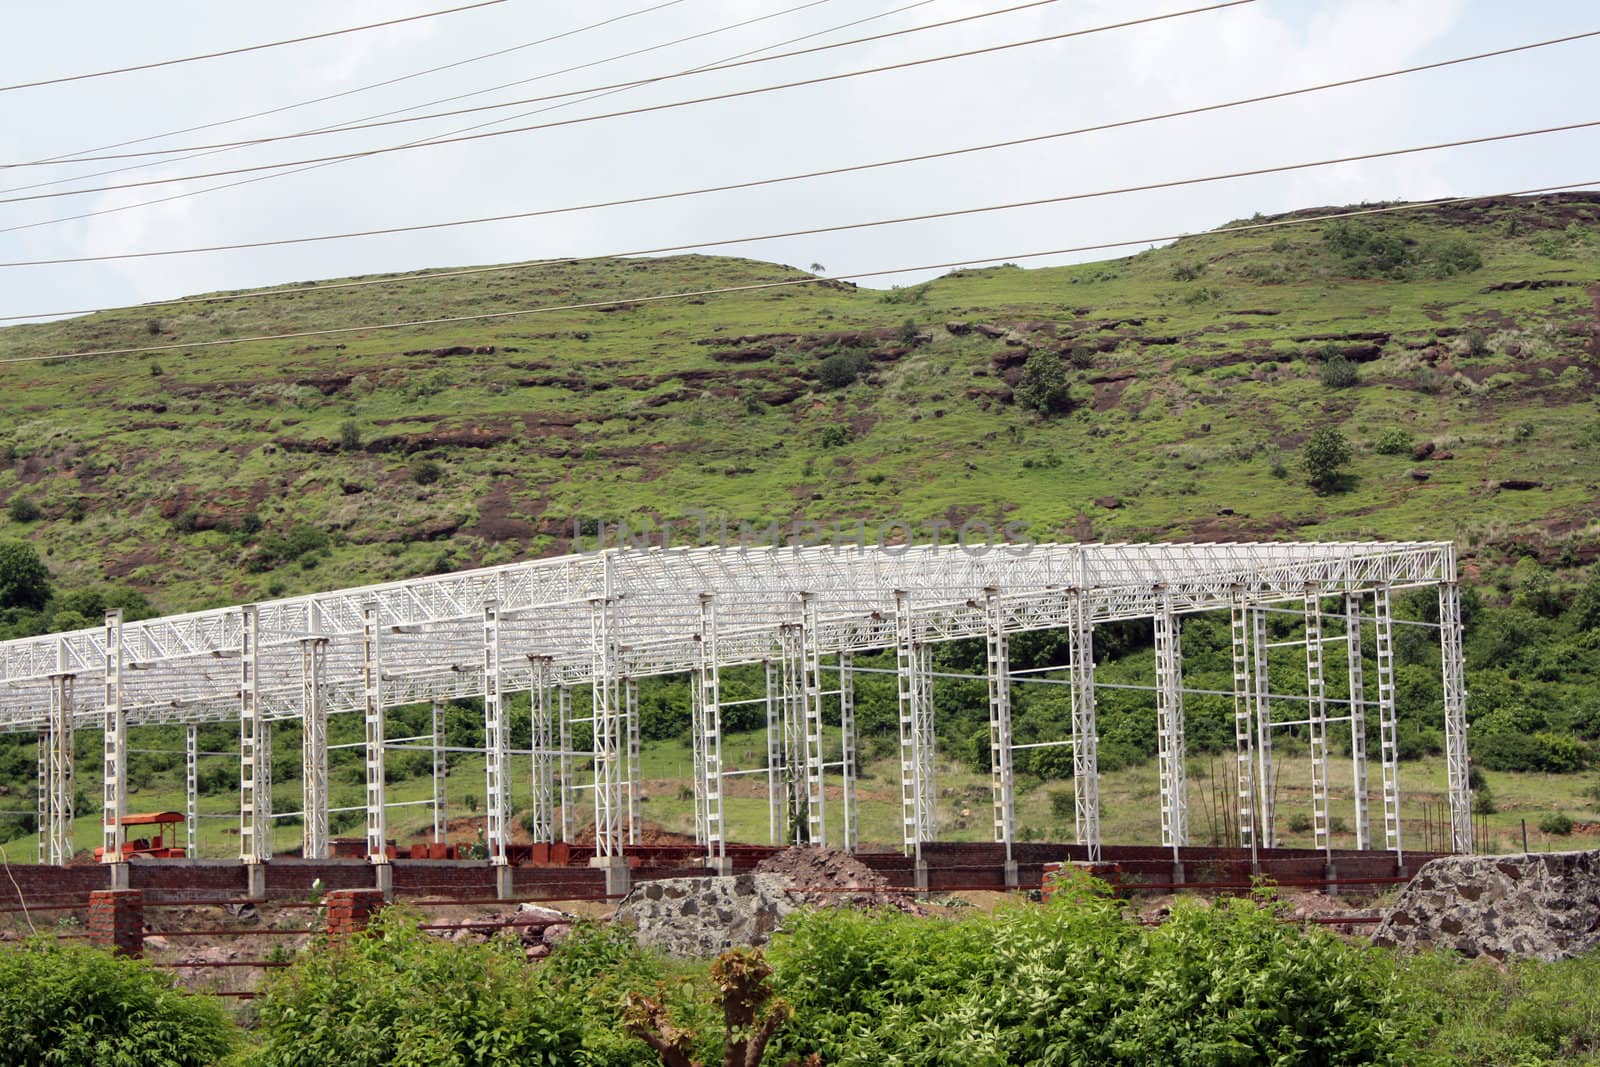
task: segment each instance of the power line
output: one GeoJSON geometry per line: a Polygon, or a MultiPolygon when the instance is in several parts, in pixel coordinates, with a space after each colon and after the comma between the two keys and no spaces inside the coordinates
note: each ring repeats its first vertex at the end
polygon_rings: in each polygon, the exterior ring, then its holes
{"type": "MultiPolygon", "coordinates": [[[[0,228],[0,233],[14,232],[113,214],[145,207],[154,206],[206,193],[244,186],[335,165],[342,159],[267,174],[149,200],[0,228]]],[[[915,0],[899,7],[770,45],[736,54],[721,62],[753,55],[772,47],[781,47],[863,24],[926,5],[935,0],[915,0]]],[[[452,133],[465,133],[510,119],[482,123],[458,129],[452,133]]],[[[431,138],[422,138],[406,146],[428,144],[431,138]]],[[[574,102],[568,104],[554,105],[541,111],[555,110],[574,102]]]]}
{"type": "Polygon", "coordinates": [[[457,67],[479,62],[558,40],[682,3],[686,0],[666,0],[655,4],[557,34],[346,90],[245,115],[81,150],[33,162],[73,161],[75,157],[223,126],[269,116],[385,87],[457,67]]]}
{"type": "MultiPolygon", "coordinates": [[[[484,112],[519,106],[648,86],[682,78],[721,72],[925,32],[1056,3],[1061,0],[1031,0],[1016,6],[949,19],[942,21],[784,53],[726,62],[655,76],[466,108],[374,122],[364,120],[291,133],[243,140],[101,156],[88,156],[62,161],[67,163],[100,162],[190,152],[199,154],[334,134],[341,134],[484,112]]],[[[610,60],[605,60],[450,98],[458,99],[567,73],[610,60]]],[[[0,170],[48,164],[54,165],[58,160],[39,163],[0,164],[0,170]]],[[[619,58],[627,58],[649,49],[642,49],[619,58]]],[[[1247,3],[1255,0],[1231,0],[1235,3],[1247,3]]]]}
{"type": "Polygon", "coordinates": [[[236,55],[328,38],[411,22],[501,4],[507,0],[481,0],[471,4],[337,30],[323,32],[203,54],[99,71],[1,86],[0,92],[4,92],[92,79],[236,55]]]}
{"type": "MultiPolygon", "coordinates": [[[[1168,242],[1203,235],[1179,233],[1120,240],[1046,250],[979,257],[935,263],[838,274],[821,277],[813,275],[775,281],[651,295],[622,295],[601,300],[465,315],[310,330],[194,342],[6,358],[0,359],[0,365],[61,361],[66,359],[147,354],[261,342],[508,319],[553,312],[583,310],[793,287],[801,285],[857,280],[933,270],[946,270],[1168,242]]],[[[1381,206],[1321,215],[1230,225],[1217,232],[1235,233],[1256,231],[1519,196],[1532,195],[1600,186],[1600,179],[1407,204],[1381,206]]]]}
{"type": "Polygon", "coordinates": [[[490,132],[431,139],[422,142],[203,173],[19,197],[0,198],[0,204],[42,200],[274,170],[304,165],[372,157],[419,148],[467,142],[651,113],[805,87],[997,53],[1251,3],[1256,0],[1226,0],[1198,8],[946,54],[749,89],[731,91],[713,95],[490,132]]]}
{"type": "MultiPolygon", "coordinates": [[[[516,220],[647,203],[794,182],[1020,146],[1266,102],[1417,73],[1599,36],[1600,30],[1389,71],[1153,115],[983,144],[776,177],[561,207],[456,220],[330,234],[186,248],[21,261],[0,262],[0,268],[67,264],[240,250],[387,235],[516,220]]],[[[65,311],[31,316],[0,316],[0,321],[62,315],[87,314],[91,311],[65,311]]],[[[389,279],[361,284],[393,284],[404,279],[389,279]]],[[[486,271],[518,269],[513,267],[473,268],[486,271]]],[[[237,299],[224,296],[196,299],[202,301],[237,299]]],[[[314,287],[293,292],[316,291],[314,287]]]]}

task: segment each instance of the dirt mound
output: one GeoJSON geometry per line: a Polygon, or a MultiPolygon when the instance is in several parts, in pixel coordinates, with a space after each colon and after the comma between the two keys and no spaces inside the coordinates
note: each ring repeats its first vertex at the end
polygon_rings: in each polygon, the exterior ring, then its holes
{"type": "Polygon", "coordinates": [[[781,875],[788,878],[793,891],[808,904],[816,906],[845,906],[862,908],[891,907],[912,914],[921,914],[921,908],[911,896],[889,890],[885,878],[845,851],[807,847],[794,847],[763,860],[756,868],[756,873],[781,875]]]}

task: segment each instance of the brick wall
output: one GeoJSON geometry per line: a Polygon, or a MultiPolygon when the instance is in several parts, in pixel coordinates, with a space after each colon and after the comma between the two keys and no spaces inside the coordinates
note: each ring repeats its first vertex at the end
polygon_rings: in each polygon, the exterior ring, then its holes
{"type": "Polygon", "coordinates": [[[143,895],[139,889],[124,890],[97,890],[90,893],[88,926],[91,944],[134,957],[142,956],[144,918],[143,895]]]}

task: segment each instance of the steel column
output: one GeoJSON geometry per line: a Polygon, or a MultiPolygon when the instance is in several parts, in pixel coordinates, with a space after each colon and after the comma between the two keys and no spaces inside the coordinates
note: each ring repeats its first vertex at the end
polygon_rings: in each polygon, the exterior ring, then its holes
{"type": "Polygon", "coordinates": [[[1467,741],[1466,694],[1462,645],[1462,627],[1459,584],[1453,579],[1439,585],[1440,623],[1444,708],[1445,749],[1447,764],[1447,783],[1452,831],[1452,850],[1458,853],[1471,853],[1473,849],[1473,834],[1467,741]]]}
{"type": "Polygon", "coordinates": [[[1374,592],[1373,610],[1377,677],[1377,692],[1385,842],[1385,849],[1395,853],[1397,862],[1402,858],[1396,701],[1393,652],[1391,596],[1387,586],[1380,586],[1374,592]]]}
{"type": "Polygon", "coordinates": [[[1258,837],[1262,848],[1277,848],[1275,813],[1275,773],[1272,742],[1272,712],[1269,685],[1269,653],[1266,614],[1262,608],[1256,607],[1248,610],[1253,658],[1259,803],[1258,837]]]}
{"type": "Polygon", "coordinates": [[[574,755],[574,742],[572,730],[572,700],[571,687],[564,683],[557,686],[557,712],[558,745],[557,766],[560,778],[559,787],[561,840],[568,843],[573,841],[576,828],[576,805],[574,755]]]}
{"type": "Polygon", "coordinates": [[[611,602],[604,597],[592,601],[591,636],[593,711],[593,781],[596,858],[611,859],[623,855],[623,835],[624,801],[622,776],[623,714],[615,664],[617,659],[615,624],[611,602]]]}
{"type": "Polygon", "coordinates": [[[188,723],[185,729],[185,846],[186,858],[199,859],[198,822],[198,729],[196,724],[188,723]]]}
{"type": "Polygon", "coordinates": [[[485,754],[486,766],[485,842],[490,863],[494,866],[505,866],[508,862],[507,848],[510,832],[509,726],[503,700],[501,666],[501,625],[498,605],[491,601],[485,605],[483,613],[483,642],[482,646],[485,754]]]}
{"type": "Polygon", "coordinates": [[[385,759],[386,713],[382,688],[382,662],[380,605],[372,601],[363,610],[362,666],[365,738],[365,763],[366,853],[370,863],[381,866],[389,863],[387,845],[385,759]]]}
{"type": "Polygon", "coordinates": [[[430,706],[431,770],[431,793],[432,837],[434,843],[441,844],[447,841],[448,833],[446,778],[448,767],[447,754],[444,750],[444,703],[434,698],[430,706]]]}
{"type": "Polygon", "coordinates": [[[325,682],[327,640],[319,637],[311,637],[301,641],[302,690],[301,697],[302,719],[302,856],[307,859],[326,859],[329,855],[329,806],[327,736],[327,712],[325,682]]]}
{"type": "Polygon", "coordinates": [[[1098,743],[1093,648],[1093,627],[1085,591],[1079,588],[1073,595],[1073,605],[1068,624],[1075,824],[1076,841],[1087,848],[1090,861],[1098,861],[1101,857],[1100,804],[1098,794],[1098,743]]]}
{"type": "MultiPolygon", "coordinates": [[[[52,747],[52,733],[50,728],[36,732],[36,761],[37,767],[36,812],[37,864],[44,865],[50,862],[51,850],[51,825],[53,777],[51,771],[52,747]]],[[[50,721],[53,726],[56,717],[52,715],[50,721]]]]}
{"type": "Polygon", "coordinates": [[[1368,780],[1365,716],[1365,692],[1361,616],[1361,598],[1359,594],[1347,593],[1345,599],[1345,623],[1347,647],[1352,783],[1354,798],[1355,848],[1364,851],[1370,847],[1368,780]]]}
{"type": "Polygon", "coordinates": [[[74,831],[75,783],[74,757],[75,753],[75,717],[74,676],[65,672],[66,656],[63,647],[58,665],[61,672],[51,677],[49,796],[48,862],[54,865],[67,865],[75,853],[74,831]]]}
{"type": "Polygon", "coordinates": [[[704,806],[707,859],[720,869],[726,860],[726,846],[724,826],[719,663],[715,603],[712,594],[700,594],[700,664],[690,686],[699,693],[702,737],[699,746],[703,761],[702,791],[705,798],[704,806]]]}
{"type": "Polygon", "coordinates": [[[127,772],[126,764],[127,730],[122,691],[122,613],[119,608],[105,614],[105,643],[103,709],[104,714],[103,735],[104,759],[103,763],[102,844],[102,863],[117,863],[122,861],[124,834],[122,821],[126,814],[127,772]]]}
{"type": "Polygon", "coordinates": [[[1235,779],[1237,822],[1241,846],[1250,848],[1253,864],[1259,855],[1255,830],[1255,756],[1253,740],[1253,721],[1254,693],[1250,659],[1248,609],[1241,597],[1239,590],[1235,590],[1230,615],[1233,676],[1235,740],[1235,779]]]}
{"type": "Polygon", "coordinates": [[[1015,816],[1011,708],[1011,690],[1008,643],[1000,597],[995,589],[985,591],[988,618],[987,649],[987,676],[989,699],[989,731],[994,840],[1003,843],[1006,865],[1012,864],[1015,835],[1015,816]]]}
{"type": "Polygon", "coordinates": [[[631,676],[622,680],[623,706],[624,711],[623,720],[626,736],[626,761],[624,771],[626,794],[627,839],[629,844],[638,844],[639,817],[638,796],[640,785],[640,768],[641,746],[638,704],[639,683],[637,678],[631,676]]]}
{"type": "Polygon", "coordinates": [[[815,599],[808,593],[801,593],[802,621],[804,723],[804,775],[807,822],[807,844],[826,848],[825,741],[823,730],[823,720],[820,654],[818,650],[817,612],[815,599]]]}
{"type": "Polygon", "coordinates": [[[1154,617],[1154,640],[1157,678],[1158,759],[1160,780],[1162,845],[1172,849],[1176,861],[1178,848],[1188,844],[1186,752],[1182,686],[1180,621],[1174,612],[1170,596],[1163,593],[1160,608],[1154,617]]]}
{"type": "Polygon", "coordinates": [[[921,842],[936,840],[937,828],[935,780],[933,774],[934,740],[931,729],[932,719],[929,646],[916,640],[908,594],[897,590],[895,614],[898,699],[901,754],[903,849],[921,863],[921,842]]]}
{"type": "MultiPolygon", "coordinates": [[[[547,656],[532,657],[533,678],[530,695],[531,747],[532,836],[535,843],[553,843],[555,839],[554,735],[551,685],[552,663],[547,656]]],[[[443,779],[440,775],[440,794],[442,798],[443,779]]]]}
{"type": "Polygon", "coordinates": [[[1326,698],[1323,652],[1323,637],[1320,592],[1315,585],[1307,586],[1304,602],[1305,628],[1304,632],[1308,699],[1308,739],[1311,759],[1314,847],[1321,849],[1331,858],[1331,835],[1329,823],[1328,756],[1327,747],[1326,698]]]}
{"type": "Polygon", "coordinates": [[[780,794],[782,720],[780,714],[781,674],[779,664],[770,660],[763,661],[765,680],[765,704],[767,716],[767,761],[766,765],[767,775],[769,818],[769,843],[775,845],[780,842],[780,829],[784,824],[780,794]]]}
{"type": "Polygon", "coordinates": [[[854,852],[858,844],[857,777],[857,744],[855,720],[852,657],[850,652],[840,652],[838,656],[838,666],[843,782],[842,786],[843,832],[843,846],[847,851],[854,852]]]}
{"type": "Polygon", "coordinates": [[[706,803],[707,799],[707,768],[705,747],[706,733],[705,725],[704,688],[697,674],[690,681],[691,787],[693,806],[695,844],[705,845],[709,842],[706,803]]]}
{"type": "Polygon", "coordinates": [[[796,623],[785,623],[780,628],[782,678],[781,783],[783,798],[783,840],[790,844],[807,844],[806,831],[808,816],[806,770],[806,662],[804,627],[796,623]]]}
{"type": "Polygon", "coordinates": [[[240,666],[240,860],[247,864],[259,864],[269,858],[266,826],[259,793],[270,785],[262,782],[264,737],[263,724],[259,711],[259,614],[254,604],[241,609],[242,618],[240,666]]]}

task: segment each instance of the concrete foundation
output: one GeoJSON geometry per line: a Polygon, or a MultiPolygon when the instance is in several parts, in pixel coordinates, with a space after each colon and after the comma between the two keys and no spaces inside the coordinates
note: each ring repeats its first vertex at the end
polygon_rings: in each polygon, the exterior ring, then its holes
{"type": "Polygon", "coordinates": [[[506,863],[494,866],[495,884],[495,890],[497,898],[503,900],[509,900],[515,897],[514,879],[515,869],[506,863]]]}
{"type": "Polygon", "coordinates": [[[382,895],[383,901],[391,901],[394,896],[394,873],[392,865],[388,863],[374,864],[374,886],[382,895]]]}
{"type": "Polygon", "coordinates": [[[267,896],[267,866],[263,863],[244,864],[246,875],[246,882],[245,895],[247,899],[255,901],[265,900],[267,896]]]}

